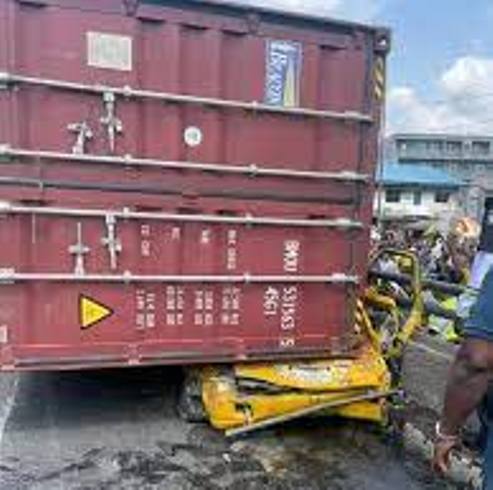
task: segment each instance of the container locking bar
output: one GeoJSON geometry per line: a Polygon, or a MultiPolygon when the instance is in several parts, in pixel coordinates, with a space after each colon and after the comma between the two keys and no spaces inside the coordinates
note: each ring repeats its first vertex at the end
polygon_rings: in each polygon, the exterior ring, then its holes
{"type": "Polygon", "coordinates": [[[110,260],[110,266],[112,270],[116,270],[118,267],[118,255],[123,251],[123,246],[121,240],[117,237],[116,224],[116,216],[112,213],[107,213],[105,217],[105,222],[107,231],[107,235],[101,239],[103,246],[107,247],[110,260]]]}
{"type": "Polygon", "coordinates": [[[123,133],[123,122],[115,115],[115,95],[112,91],[103,93],[103,101],[105,109],[105,114],[100,120],[101,123],[106,129],[107,136],[110,152],[112,155],[115,151],[116,145],[116,136],[123,133]]]}
{"type": "Polygon", "coordinates": [[[373,121],[372,116],[355,111],[348,111],[342,112],[304,108],[288,108],[269,105],[257,102],[248,102],[232,100],[153,91],[142,89],[134,89],[129,86],[119,87],[111,87],[100,85],[92,85],[67,81],[26,76],[4,72],[0,72],[0,84],[5,86],[22,84],[57,89],[81,92],[100,95],[107,93],[112,93],[116,96],[122,96],[128,99],[133,98],[153,99],[167,102],[203,105],[222,108],[241,109],[256,112],[274,113],[297,116],[331,119],[369,123],[373,121]]]}
{"type": "Polygon", "coordinates": [[[247,175],[253,177],[259,176],[268,177],[279,177],[320,180],[331,180],[345,182],[366,183],[370,181],[368,175],[347,171],[335,172],[301,171],[282,168],[266,168],[255,164],[247,165],[235,165],[178,161],[166,161],[144,158],[135,158],[130,155],[126,155],[122,157],[76,153],[71,153],[13,148],[6,144],[0,144],[0,157],[12,157],[93,164],[95,163],[117,165],[166,169],[203,171],[227,174],[247,175]]]}
{"type": "Polygon", "coordinates": [[[86,149],[86,143],[93,138],[94,134],[86,120],[81,122],[73,123],[68,124],[67,129],[72,133],[76,134],[76,140],[72,148],[72,154],[84,154],[86,149]]]}
{"type": "Polygon", "coordinates": [[[17,282],[45,282],[68,283],[122,283],[126,284],[143,283],[178,283],[185,284],[190,283],[225,284],[274,284],[278,283],[295,284],[313,284],[356,285],[360,282],[358,276],[351,276],[341,273],[336,273],[326,276],[305,275],[293,276],[274,275],[270,276],[252,275],[247,273],[240,275],[134,275],[127,271],[122,274],[109,275],[91,274],[81,275],[66,273],[27,273],[17,272],[13,269],[0,269],[0,284],[11,284],[17,282]]]}
{"type": "Polygon", "coordinates": [[[327,219],[298,219],[267,217],[256,217],[248,215],[242,217],[236,216],[224,216],[200,214],[191,214],[191,215],[160,212],[144,212],[132,211],[127,208],[121,210],[81,209],[56,207],[28,206],[19,206],[0,201],[0,214],[21,214],[62,217],[87,218],[105,218],[108,230],[108,234],[103,245],[116,247],[115,253],[121,252],[121,245],[115,242],[115,219],[138,220],[173,221],[182,222],[196,222],[224,224],[277,226],[285,226],[313,228],[356,229],[363,229],[363,223],[345,218],[327,219]]]}
{"type": "Polygon", "coordinates": [[[89,247],[83,243],[82,234],[82,223],[78,221],[76,229],[77,239],[76,243],[70,246],[68,250],[70,254],[74,256],[75,264],[74,269],[74,273],[79,276],[85,275],[84,257],[90,252],[90,247],[89,247]]]}

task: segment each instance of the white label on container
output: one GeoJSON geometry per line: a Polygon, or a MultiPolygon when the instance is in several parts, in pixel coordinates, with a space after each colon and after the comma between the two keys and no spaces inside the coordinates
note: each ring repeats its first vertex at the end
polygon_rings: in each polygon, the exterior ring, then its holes
{"type": "Polygon", "coordinates": [[[212,234],[210,229],[205,229],[201,231],[200,241],[201,245],[206,245],[210,244],[211,240],[211,236],[212,234]]]}
{"type": "Polygon", "coordinates": [[[215,321],[214,316],[214,291],[209,289],[196,289],[194,292],[194,325],[204,325],[208,326],[213,325],[215,321]]]}
{"type": "Polygon", "coordinates": [[[263,300],[264,316],[269,317],[277,316],[279,311],[280,303],[280,294],[279,289],[273,286],[268,286],[265,291],[263,300]]]}
{"type": "Polygon", "coordinates": [[[92,67],[125,71],[132,71],[132,38],[128,36],[96,32],[87,32],[87,64],[92,67]]]}
{"type": "Polygon", "coordinates": [[[269,285],[264,292],[263,302],[264,316],[268,319],[272,318],[279,323],[280,331],[279,346],[284,349],[296,347],[296,339],[295,337],[297,325],[297,314],[299,295],[298,285],[289,285],[279,288],[269,285]]]}
{"type": "Polygon", "coordinates": [[[183,325],[184,321],[185,295],[185,291],[183,287],[170,285],[165,288],[166,321],[167,326],[183,325]]]}
{"type": "Polygon", "coordinates": [[[227,233],[227,238],[226,261],[226,267],[228,271],[232,271],[236,270],[237,266],[237,248],[238,234],[235,229],[230,229],[227,233]]]}
{"type": "Polygon", "coordinates": [[[240,319],[241,293],[241,289],[237,287],[230,286],[223,288],[222,293],[222,300],[221,323],[224,325],[239,325],[240,319]]]}
{"type": "Polygon", "coordinates": [[[156,297],[155,293],[141,289],[136,290],[135,303],[135,309],[136,313],[135,322],[137,329],[154,328],[156,325],[156,297]]]}
{"type": "Polygon", "coordinates": [[[0,344],[4,344],[8,343],[8,326],[6,325],[1,325],[0,328],[0,344]]]}
{"type": "Polygon", "coordinates": [[[150,239],[151,235],[151,229],[150,225],[141,225],[140,231],[141,239],[141,256],[147,258],[151,256],[151,243],[150,239]]]}
{"type": "Polygon", "coordinates": [[[284,337],[280,339],[279,344],[280,348],[286,349],[290,348],[294,348],[296,345],[296,339],[292,337],[284,337]]]}
{"type": "Polygon", "coordinates": [[[283,259],[284,271],[290,273],[294,273],[298,272],[300,250],[301,246],[299,241],[295,240],[288,240],[284,242],[284,252],[283,259]]]}
{"type": "Polygon", "coordinates": [[[192,147],[197,147],[202,143],[203,139],[203,134],[200,128],[194,126],[190,126],[185,129],[183,137],[185,142],[187,146],[192,147]]]}
{"type": "Polygon", "coordinates": [[[294,331],[296,327],[296,316],[298,296],[298,288],[295,284],[291,286],[287,286],[283,288],[282,298],[281,315],[281,330],[286,331],[294,331]]]}

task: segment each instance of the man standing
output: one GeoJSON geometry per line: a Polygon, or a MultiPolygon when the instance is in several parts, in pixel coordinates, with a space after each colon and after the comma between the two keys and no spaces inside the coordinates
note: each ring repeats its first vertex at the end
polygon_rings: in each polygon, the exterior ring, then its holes
{"type": "Polygon", "coordinates": [[[443,413],[436,429],[434,468],[443,473],[448,469],[451,450],[460,444],[460,430],[473,410],[478,409],[482,425],[482,436],[484,490],[493,490],[493,386],[492,382],[493,376],[493,198],[487,198],[485,202],[485,211],[483,219],[479,248],[472,266],[470,286],[480,291],[476,301],[472,298],[464,300],[464,311],[470,310],[468,314],[464,314],[463,332],[464,340],[450,371],[445,398],[443,413]],[[471,302],[473,306],[469,309],[471,302]]]}
{"type": "Polygon", "coordinates": [[[436,435],[434,461],[434,468],[443,473],[447,471],[449,464],[450,452],[460,444],[460,431],[467,419],[475,409],[479,409],[484,432],[483,457],[483,465],[485,481],[484,490],[493,490],[493,389],[489,389],[493,373],[493,269],[489,269],[483,280],[478,298],[471,310],[471,314],[464,326],[464,340],[458,352],[450,372],[448,382],[442,416],[436,428],[436,435]]]}

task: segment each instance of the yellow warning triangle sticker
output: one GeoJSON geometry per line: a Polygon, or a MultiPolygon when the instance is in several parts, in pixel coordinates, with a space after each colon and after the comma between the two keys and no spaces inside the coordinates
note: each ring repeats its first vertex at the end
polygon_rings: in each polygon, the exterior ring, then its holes
{"type": "Polygon", "coordinates": [[[87,296],[81,295],[79,299],[79,311],[80,327],[83,329],[87,329],[108,318],[113,314],[113,310],[101,303],[87,296]]]}

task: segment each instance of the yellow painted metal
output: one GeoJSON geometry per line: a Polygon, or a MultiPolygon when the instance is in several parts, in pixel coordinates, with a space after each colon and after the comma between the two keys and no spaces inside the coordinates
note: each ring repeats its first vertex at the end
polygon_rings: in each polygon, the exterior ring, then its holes
{"type": "Polygon", "coordinates": [[[301,390],[309,392],[329,392],[378,387],[382,386],[382,381],[386,376],[386,364],[379,354],[368,344],[357,352],[355,358],[333,359],[288,363],[242,364],[234,366],[235,378],[252,380],[264,382],[281,388],[301,390]]]}
{"type": "Polygon", "coordinates": [[[383,424],[388,420],[388,404],[387,400],[381,400],[376,402],[362,402],[341,406],[331,414],[339,417],[383,424]]]}
{"type": "MultiPolygon", "coordinates": [[[[365,292],[363,299],[363,303],[365,306],[365,312],[367,307],[374,307],[387,312],[389,319],[395,324],[396,328],[395,336],[390,343],[382,353],[385,359],[397,358],[402,356],[403,349],[417,330],[422,327],[424,312],[423,290],[422,289],[421,274],[417,258],[414,254],[408,252],[393,250],[383,250],[373,257],[371,262],[376,262],[382,254],[388,254],[392,255],[398,259],[405,260],[408,265],[412,279],[410,295],[412,299],[412,307],[404,319],[400,309],[393,298],[386,294],[378,291],[376,287],[369,287],[365,292]]],[[[377,332],[371,325],[370,327],[374,332],[374,337],[383,349],[383,331],[377,332]]]]}
{"type": "MultiPolygon", "coordinates": [[[[204,404],[212,425],[219,429],[227,429],[244,426],[280,415],[288,415],[313,406],[333,401],[341,401],[372,391],[387,392],[390,388],[390,374],[384,361],[379,353],[368,343],[355,358],[303,362],[250,365],[236,365],[228,373],[216,368],[208,368],[203,372],[202,383],[203,387],[202,394],[204,404]],[[243,388],[246,382],[248,387],[256,384],[257,389],[243,388]]],[[[384,420],[386,415],[384,403],[365,401],[342,406],[326,411],[327,414],[336,415],[379,422],[384,420]]]]}
{"type": "Polygon", "coordinates": [[[418,328],[422,327],[422,323],[424,314],[424,308],[423,293],[421,279],[421,274],[417,258],[414,254],[405,252],[399,252],[402,256],[407,257],[412,264],[411,271],[413,277],[412,286],[412,293],[413,305],[410,312],[399,331],[398,336],[398,345],[394,346],[394,350],[389,354],[397,357],[401,356],[403,347],[407,344],[418,328]]]}
{"type": "Polygon", "coordinates": [[[385,393],[391,390],[392,380],[388,361],[401,356],[403,347],[421,323],[424,309],[423,305],[419,267],[413,254],[390,250],[384,252],[393,254],[406,261],[413,276],[412,291],[413,306],[408,316],[404,319],[394,299],[371,286],[356,304],[355,334],[359,339],[359,348],[346,358],[324,359],[310,361],[278,362],[234,365],[227,368],[208,367],[201,370],[202,400],[211,424],[218,429],[229,429],[243,427],[284,415],[288,416],[312,407],[326,403],[348,400],[348,404],[325,410],[325,414],[382,423],[388,419],[388,400],[353,402],[352,397],[373,392],[385,393]],[[369,313],[369,308],[376,308],[384,312],[388,320],[396,326],[392,337],[373,325],[369,313]]]}

